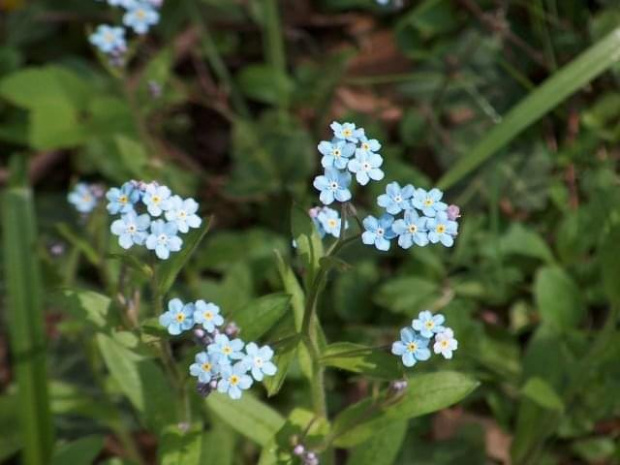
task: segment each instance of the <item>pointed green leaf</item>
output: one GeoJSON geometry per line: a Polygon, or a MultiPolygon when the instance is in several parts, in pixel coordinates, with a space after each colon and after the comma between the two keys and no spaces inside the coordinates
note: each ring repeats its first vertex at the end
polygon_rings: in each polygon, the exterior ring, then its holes
{"type": "Polygon", "coordinates": [[[98,435],[93,435],[78,439],[72,442],[60,445],[53,454],[51,465],[81,465],[93,462],[103,448],[105,437],[98,435]]]}
{"type": "Polygon", "coordinates": [[[392,380],[403,377],[403,372],[402,365],[399,358],[390,354],[385,350],[377,349],[357,344],[344,342],[329,345],[323,353],[320,361],[323,366],[334,367],[360,374],[377,379],[392,380]]]}
{"type": "Polygon", "coordinates": [[[174,465],[199,464],[202,452],[203,442],[203,434],[201,425],[194,425],[187,430],[182,430],[178,425],[169,426],[163,430],[159,444],[158,453],[158,464],[163,465],[174,465]]]}
{"type": "Polygon", "coordinates": [[[254,300],[232,315],[232,317],[241,330],[245,340],[250,341],[254,341],[261,337],[268,331],[282,318],[289,308],[290,304],[290,298],[287,294],[279,293],[274,293],[254,300]]]}

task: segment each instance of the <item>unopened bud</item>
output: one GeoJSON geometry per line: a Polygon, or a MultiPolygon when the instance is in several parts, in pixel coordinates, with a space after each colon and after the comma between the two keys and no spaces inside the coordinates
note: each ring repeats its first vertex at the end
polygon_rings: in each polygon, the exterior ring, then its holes
{"type": "Polygon", "coordinates": [[[294,455],[299,456],[303,455],[305,452],[305,447],[301,444],[299,444],[294,447],[293,452],[294,455]]]}
{"type": "Polygon", "coordinates": [[[231,322],[226,325],[224,331],[227,336],[232,338],[237,336],[239,334],[240,330],[238,326],[237,326],[235,322],[231,322]]]}
{"type": "Polygon", "coordinates": [[[450,205],[447,209],[447,214],[448,218],[450,221],[454,221],[461,217],[460,213],[460,209],[458,206],[454,205],[450,205]]]}

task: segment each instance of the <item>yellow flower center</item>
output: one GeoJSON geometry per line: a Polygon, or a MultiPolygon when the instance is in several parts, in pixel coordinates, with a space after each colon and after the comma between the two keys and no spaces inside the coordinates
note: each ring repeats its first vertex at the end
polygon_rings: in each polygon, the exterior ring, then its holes
{"type": "Polygon", "coordinates": [[[363,143],[362,146],[363,149],[367,151],[370,150],[370,145],[367,143],[363,143]]]}
{"type": "Polygon", "coordinates": [[[447,340],[442,340],[440,344],[441,344],[441,347],[445,348],[449,347],[448,346],[449,341],[447,340]]]}
{"type": "Polygon", "coordinates": [[[180,313],[176,315],[176,320],[180,323],[184,322],[185,318],[186,318],[184,314],[182,313],[180,313]]]}
{"type": "Polygon", "coordinates": [[[331,228],[335,228],[337,225],[337,221],[334,219],[330,219],[329,221],[328,219],[328,224],[330,227],[331,228]]]}
{"type": "Polygon", "coordinates": [[[239,376],[235,375],[231,375],[229,379],[230,384],[234,386],[238,384],[240,380],[239,376]]]}
{"type": "Polygon", "coordinates": [[[428,207],[432,206],[434,202],[432,198],[427,197],[423,202],[424,206],[428,207]]]}
{"type": "Polygon", "coordinates": [[[436,228],[436,232],[440,234],[443,234],[446,230],[445,226],[442,224],[438,224],[436,228]]]}
{"type": "Polygon", "coordinates": [[[157,204],[161,202],[161,198],[159,196],[155,195],[153,196],[152,197],[152,203],[157,204]]]}
{"type": "Polygon", "coordinates": [[[121,195],[119,198],[119,203],[123,204],[127,204],[128,200],[128,197],[125,195],[121,195]]]}
{"type": "Polygon", "coordinates": [[[110,43],[114,42],[115,38],[114,34],[108,32],[104,34],[104,38],[105,42],[110,43]]]}
{"type": "Polygon", "coordinates": [[[86,194],[82,196],[82,200],[86,203],[90,203],[92,199],[92,197],[88,194],[86,194]]]}
{"type": "Polygon", "coordinates": [[[229,346],[224,346],[224,349],[223,347],[222,352],[226,355],[230,355],[232,352],[232,348],[229,346]]]}
{"type": "Polygon", "coordinates": [[[204,312],[204,316],[205,320],[212,320],[213,318],[213,313],[209,311],[205,311],[207,312],[204,312]]]}
{"type": "Polygon", "coordinates": [[[350,129],[344,129],[343,131],[343,135],[346,137],[350,137],[352,134],[352,130],[350,129]]]}
{"type": "Polygon", "coordinates": [[[426,322],[425,325],[427,329],[432,329],[434,326],[434,322],[431,320],[430,320],[426,322]]]}
{"type": "Polygon", "coordinates": [[[417,349],[417,344],[413,342],[411,342],[407,344],[407,350],[410,352],[415,352],[417,349]]]}
{"type": "Polygon", "coordinates": [[[202,364],[202,369],[205,371],[211,371],[212,367],[213,366],[209,363],[207,362],[202,364]]]}
{"type": "Polygon", "coordinates": [[[143,20],[146,16],[146,12],[144,10],[140,9],[136,11],[136,15],[138,19],[143,20]]]}

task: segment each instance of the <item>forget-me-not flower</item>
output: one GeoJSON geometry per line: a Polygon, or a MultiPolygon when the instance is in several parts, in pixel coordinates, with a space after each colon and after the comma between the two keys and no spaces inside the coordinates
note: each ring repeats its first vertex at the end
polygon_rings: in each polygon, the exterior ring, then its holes
{"type": "Polygon", "coordinates": [[[348,162],[348,170],[355,174],[357,182],[362,185],[366,185],[371,179],[377,181],[383,179],[384,173],[380,168],[383,162],[383,160],[381,156],[375,153],[367,152],[357,149],[356,152],[355,157],[348,162]]]}
{"type": "Polygon", "coordinates": [[[438,333],[435,338],[435,343],[433,347],[435,353],[440,354],[447,359],[451,359],[453,355],[453,351],[456,351],[458,348],[458,341],[454,338],[454,334],[452,330],[447,328],[442,332],[438,333]]]}
{"type": "Polygon", "coordinates": [[[196,228],[200,227],[202,220],[196,213],[199,207],[198,203],[192,198],[183,200],[180,196],[176,195],[166,201],[165,210],[166,208],[165,217],[167,220],[175,223],[179,231],[186,234],[190,228],[196,228]]]}
{"type": "Polygon", "coordinates": [[[447,204],[441,201],[443,194],[438,188],[434,188],[427,192],[426,190],[419,188],[413,193],[412,205],[416,208],[422,211],[425,216],[430,217],[435,217],[438,212],[444,212],[447,208],[447,204]]]}
{"type": "Polygon", "coordinates": [[[441,242],[445,247],[451,247],[454,243],[454,238],[458,232],[458,222],[449,220],[447,214],[444,212],[439,212],[435,218],[430,218],[427,220],[428,236],[430,242],[435,243],[441,242]]]}
{"type": "Polygon", "coordinates": [[[253,377],[256,381],[262,381],[265,375],[272,376],[277,372],[277,367],[271,361],[274,354],[273,350],[268,346],[264,346],[260,348],[253,342],[246,345],[246,351],[247,355],[243,358],[243,363],[245,363],[247,369],[250,370],[253,377]]]}
{"type": "Polygon", "coordinates": [[[226,361],[236,360],[240,360],[245,356],[242,352],[245,344],[241,339],[236,339],[230,340],[225,334],[219,334],[214,337],[214,342],[207,347],[208,353],[219,354],[223,356],[219,363],[226,363],[226,361]]]}
{"type": "MultiPolygon", "coordinates": [[[[337,238],[340,236],[341,223],[342,223],[339,213],[335,210],[328,207],[323,207],[317,216],[317,219],[325,233],[329,234],[337,238]]],[[[345,223],[345,228],[347,226],[345,223]]]]}
{"type": "Polygon", "coordinates": [[[169,258],[170,252],[177,252],[181,249],[183,241],[178,237],[176,224],[169,222],[166,223],[161,220],[156,220],[151,223],[151,233],[146,240],[146,247],[150,250],[154,250],[156,254],[160,259],[165,260],[169,258]]]}
{"type": "Polygon", "coordinates": [[[442,314],[434,315],[429,311],[427,310],[419,313],[418,318],[412,321],[412,328],[420,333],[424,338],[431,338],[434,334],[442,332],[445,328],[441,325],[445,322],[445,318],[442,314]]]}
{"type": "Polygon", "coordinates": [[[334,135],[337,139],[341,139],[353,143],[357,143],[364,134],[364,129],[357,129],[355,124],[351,123],[343,123],[333,122],[330,126],[334,133],[334,135]]]}
{"type": "Polygon", "coordinates": [[[377,139],[370,139],[364,134],[360,137],[359,144],[359,150],[366,153],[376,153],[381,149],[381,145],[377,139]]]}
{"type": "Polygon", "coordinates": [[[149,5],[143,2],[139,2],[129,7],[123,18],[123,24],[128,27],[131,27],[135,33],[141,35],[148,32],[149,28],[159,22],[159,13],[149,5]]]}
{"type": "Polygon", "coordinates": [[[410,328],[403,328],[400,333],[402,339],[393,343],[392,348],[392,353],[395,355],[401,356],[403,364],[407,367],[412,367],[419,361],[424,361],[429,359],[431,354],[428,348],[429,340],[419,336],[410,328]]]}
{"type": "Polygon", "coordinates": [[[350,174],[346,172],[341,172],[333,168],[325,169],[325,174],[317,176],[314,180],[313,184],[316,189],[320,191],[320,201],[326,205],[332,204],[336,200],[340,202],[345,202],[351,199],[351,194],[349,187],[351,180],[350,174]]]}
{"type": "Polygon", "coordinates": [[[134,210],[134,204],[138,202],[141,196],[140,192],[133,183],[127,182],[122,185],[121,188],[110,188],[106,194],[107,201],[108,199],[107,209],[110,214],[117,214],[119,213],[123,214],[135,211],[134,210]]]}
{"type": "Polygon", "coordinates": [[[156,217],[161,215],[165,207],[169,205],[168,201],[171,195],[171,192],[169,188],[165,186],[161,186],[153,184],[148,184],[142,198],[143,203],[147,206],[148,213],[156,217]]]}
{"type": "Polygon", "coordinates": [[[203,351],[196,354],[194,363],[190,365],[190,374],[195,377],[197,377],[200,383],[209,383],[218,372],[219,370],[219,356],[215,354],[209,354],[203,351]]]}
{"type": "Polygon", "coordinates": [[[111,232],[115,235],[119,236],[119,243],[122,248],[127,249],[131,248],[134,244],[139,245],[143,245],[148,235],[147,231],[150,225],[150,217],[146,213],[138,216],[135,212],[131,211],[122,216],[121,219],[115,220],[111,226],[111,232]]]}
{"type": "Polygon", "coordinates": [[[90,34],[89,41],[103,53],[108,54],[117,51],[124,51],[126,48],[125,33],[125,29],[121,27],[115,27],[107,25],[99,25],[94,33],[90,34]]]}
{"type": "Polygon", "coordinates": [[[372,216],[368,216],[363,220],[363,224],[365,231],[362,235],[362,242],[367,245],[374,245],[378,250],[387,251],[390,247],[390,240],[397,236],[392,229],[394,219],[390,214],[385,214],[378,219],[372,216]]]}
{"type": "Polygon", "coordinates": [[[76,209],[79,213],[90,213],[97,205],[98,201],[91,188],[92,187],[85,183],[78,183],[68,195],[67,199],[76,209]]]}
{"type": "Polygon", "coordinates": [[[221,326],[225,322],[221,314],[220,316],[220,308],[216,305],[212,303],[208,303],[203,300],[198,300],[195,304],[195,311],[193,317],[196,324],[202,325],[204,329],[210,333],[213,333],[217,327],[221,326]]]}
{"type": "Polygon", "coordinates": [[[184,305],[180,299],[176,298],[169,301],[168,306],[168,310],[159,317],[159,323],[166,328],[171,335],[178,335],[187,330],[191,329],[194,325],[193,317],[194,309],[194,305],[190,304],[184,305]]]}
{"type": "Polygon", "coordinates": [[[404,210],[407,210],[411,208],[410,199],[412,198],[414,191],[414,187],[409,184],[401,188],[398,182],[393,182],[387,185],[385,194],[381,194],[377,199],[378,205],[386,209],[387,212],[393,215],[397,214],[404,210]]]}
{"type": "Polygon", "coordinates": [[[339,140],[335,139],[333,142],[323,141],[318,145],[318,150],[323,156],[321,160],[321,163],[324,168],[330,168],[345,169],[349,160],[348,159],[355,153],[355,145],[352,143],[348,143],[344,140],[339,140]]]}
{"type": "Polygon", "coordinates": [[[221,371],[221,379],[219,380],[217,388],[219,393],[226,393],[233,399],[239,399],[242,395],[242,391],[250,388],[253,382],[252,378],[247,373],[247,368],[243,362],[239,362],[232,366],[222,366],[221,371]]]}
{"type": "Polygon", "coordinates": [[[429,242],[426,224],[428,218],[420,217],[413,209],[405,211],[404,219],[399,219],[395,221],[392,227],[393,231],[398,235],[398,245],[404,249],[410,248],[414,243],[419,246],[426,246],[429,242]]]}

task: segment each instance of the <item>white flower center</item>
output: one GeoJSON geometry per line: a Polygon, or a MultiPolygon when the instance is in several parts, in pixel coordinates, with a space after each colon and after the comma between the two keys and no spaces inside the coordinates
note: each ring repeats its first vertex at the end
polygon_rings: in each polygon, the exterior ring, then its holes
{"type": "Polygon", "coordinates": [[[137,231],[137,227],[133,224],[129,224],[127,227],[127,231],[131,234],[133,234],[137,231]]]}
{"type": "Polygon", "coordinates": [[[371,163],[365,162],[362,165],[362,169],[365,171],[370,171],[372,168],[370,164],[371,163]]]}
{"type": "Polygon", "coordinates": [[[411,234],[415,234],[417,231],[417,226],[414,224],[410,224],[408,228],[409,233],[411,234]]]}
{"type": "Polygon", "coordinates": [[[332,155],[336,158],[340,158],[342,154],[340,149],[335,149],[332,151],[332,155]]]}
{"type": "Polygon", "coordinates": [[[256,367],[260,368],[262,367],[264,363],[263,359],[259,357],[255,357],[254,359],[254,363],[256,367]]]}
{"type": "Polygon", "coordinates": [[[183,210],[180,210],[177,215],[179,219],[186,219],[187,215],[187,212],[183,210]]]}
{"type": "Polygon", "coordinates": [[[397,195],[394,197],[394,201],[397,203],[403,202],[401,201],[403,200],[401,195],[397,195]]]}
{"type": "Polygon", "coordinates": [[[383,228],[379,228],[376,230],[376,234],[379,236],[383,236],[384,234],[384,230],[383,228]]]}
{"type": "Polygon", "coordinates": [[[168,238],[167,235],[163,234],[160,234],[157,239],[157,240],[159,244],[164,245],[168,242],[168,238]]]}
{"type": "Polygon", "coordinates": [[[329,188],[332,190],[337,190],[338,186],[338,183],[334,181],[333,181],[329,184],[329,188]]]}

